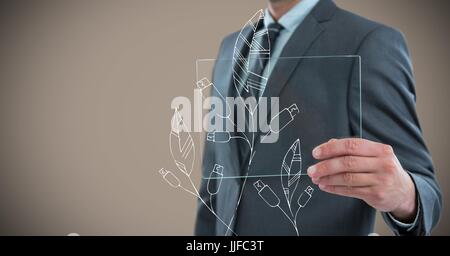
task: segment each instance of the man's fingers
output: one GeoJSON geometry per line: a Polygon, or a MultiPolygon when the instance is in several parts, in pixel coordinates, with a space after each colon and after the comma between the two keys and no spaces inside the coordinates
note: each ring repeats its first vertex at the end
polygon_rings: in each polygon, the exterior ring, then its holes
{"type": "Polygon", "coordinates": [[[325,176],[317,180],[316,184],[327,186],[342,186],[361,187],[372,186],[377,184],[377,179],[374,173],[357,173],[345,172],[347,173],[342,173],[334,175],[325,176]]]}
{"type": "Polygon", "coordinates": [[[380,161],[378,158],[370,157],[348,156],[343,156],[322,161],[308,168],[307,173],[312,179],[317,179],[324,176],[334,175],[339,173],[356,172],[373,172],[380,169],[380,161]]]}
{"type": "Polygon", "coordinates": [[[319,159],[326,159],[335,157],[340,156],[350,155],[357,156],[364,156],[373,157],[388,154],[393,152],[392,147],[379,143],[363,139],[357,138],[346,138],[344,139],[333,139],[325,143],[318,146],[313,150],[313,154],[314,158],[319,159]]]}
{"type": "Polygon", "coordinates": [[[331,186],[319,185],[319,188],[324,191],[330,193],[343,196],[357,198],[363,200],[368,197],[370,196],[372,187],[358,187],[338,186],[331,186]]]}

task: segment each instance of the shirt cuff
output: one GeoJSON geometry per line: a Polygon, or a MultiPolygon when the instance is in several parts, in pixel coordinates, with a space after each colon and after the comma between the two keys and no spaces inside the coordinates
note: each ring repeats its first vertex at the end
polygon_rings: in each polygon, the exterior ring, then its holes
{"type": "Polygon", "coordinates": [[[408,232],[412,230],[416,226],[418,222],[421,209],[420,200],[417,199],[417,205],[418,205],[415,218],[413,222],[411,223],[405,223],[398,220],[390,213],[388,212],[386,213],[389,218],[399,227],[407,231],[408,232]]]}

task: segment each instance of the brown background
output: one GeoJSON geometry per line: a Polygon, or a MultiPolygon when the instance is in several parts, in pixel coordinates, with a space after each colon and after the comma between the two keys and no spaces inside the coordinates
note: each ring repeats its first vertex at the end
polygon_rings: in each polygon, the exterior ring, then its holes
{"type": "MultiPolygon", "coordinates": [[[[171,189],[156,173],[160,167],[172,168],[167,140],[171,112],[169,103],[174,96],[191,95],[195,79],[195,59],[200,58],[214,58],[221,39],[230,32],[238,30],[256,10],[265,6],[265,1],[216,1],[206,0],[200,1],[80,1],[1,1],[0,11],[0,235],[63,235],[74,232],[84,235],[175,235],[192,234],[195,212],[195,200],[183,192],[171,189]]],[[[450,209],[447,203],[450,195],[449,126],[449,65],[449,0],[337,0],[339,6],[402,30],[407,37],[415,67],[417,82],[417,107],[427,143],[433,155],[444,197],[444,209],[441,221],[434,235],[450,235],[450,209]]],[[[382,234],[391,234],[379,219],[375,230],[382,234]]]]}

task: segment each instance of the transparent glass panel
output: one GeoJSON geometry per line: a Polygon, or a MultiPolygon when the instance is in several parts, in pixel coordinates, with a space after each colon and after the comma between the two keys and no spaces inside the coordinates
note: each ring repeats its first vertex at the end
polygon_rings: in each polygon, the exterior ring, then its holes
{"type": "MultiPolygon", "coordinates": [[[[268,62],[262,76],[251,68],[263,59],[249,61],[242,59],[200,59],[196,61],[196,83],[194,102],[191,107],[188,129],[195,148],[193,166],[187,167],[185,163],[178,163],[185,168],[190,168],[195,172],[200,172],[203,179],[239,179],[249,177],[282,177],[280,182],[285,182],[287,186],[299,181],[308,167],[316,162],[312,156],[312,149],[332,138],[355,137],[362,137],[361,67],[360,56],[348,56],[322,56],[292,57],[263,60],[268,62]]],[[[189,120],[184,116],[180,115],[180,120],[189,120]]]]}

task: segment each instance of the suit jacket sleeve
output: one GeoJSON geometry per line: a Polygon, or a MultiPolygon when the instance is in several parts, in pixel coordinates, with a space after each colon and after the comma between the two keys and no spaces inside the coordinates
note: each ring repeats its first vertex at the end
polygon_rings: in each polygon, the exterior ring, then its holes
{"type": "MultiPolygon", "coordinates": [[[[408,50],[404,38],[400,32],[384,26],[379,26],[370,32],[363,40],[357,52],[361,57],[362,117],[362,136],[367,139],[381,142],[392,146],[396,155],[403,167],[411,176],[416,187],[417,195],[421,207],[418,213],[418,219],[412,228],[404,229],[383,213],[383,217],[395,234],[400,235],[429,235],[432,229],[438,221],[441,210],[442,201],[439,187],[436,181],[432,159],[424,141],[415,108],[416,102],[413,72],[408,50]]],[[[349,103],[351,124],[355,133],[359,133],[359,86],[355,82],[350,90],[349,103]]]]}
{"type": "MultiPolygon", "coordinates": [[[[432,229],[437,223],[440,215],[442,202],[440,190],[436,180],[432,160],[424,141],[415,108],[415,92],[412,66],[404,38],[401,33],[393,29],[381,25],[366,35],[357,52],[361,57],[362,117],[362,134],[364,138],[391,145],[402,166],[410,175],[415,184],[420,207],[417,220],[412,228],[404,229],[383,213],[383,217],[395,234],[400,235],[429,235],[432,229]]],[[[349,97],[351,125],[356,134],[359,130],[359,102],[359,83],[352,83],[349,97]]]]}

